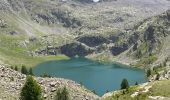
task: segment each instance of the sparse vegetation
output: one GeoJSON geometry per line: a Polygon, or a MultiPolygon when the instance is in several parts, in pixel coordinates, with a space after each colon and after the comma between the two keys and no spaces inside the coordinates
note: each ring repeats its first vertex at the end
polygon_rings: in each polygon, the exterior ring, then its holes
{"type": "Polygon", "coordinates": [[[158,81],[154,82],[154,83],[150,91],[150,95],[155,96],[161,96],[170,97],[170,90],[169,92],[170,88],[170,80],[166,80],[164,81],[158,81]]]}
{"type": "Polygon", "coordinates": [[[69,100],[69,93],[67,89],[66,88],[65,86],[64,88],[60,89],[58,89],[56,95],[55,100],[69,100]]]}
{"type": "Polygon", "coordinates": [[[21,73],[27,75],[28,73],[27,69],[23,64],[21,68],[21,73]]]}
{"type": "Polygon", "coordinates": [[[150,77],[151,73],[152,73],[151,70],[152,69],[148,69],[146,72],[146,76],[149,77],[150,77]]]}
{"type": "Polygon", "coordinates": [[[154,80],[159,80],[160,76],[160,74],[158,72],[156,75],[156,79],[154,80]]]}
{"type": "Polygon", "coordinates": [[[139,48],[139,50],[137,50],[136,55],[137,58],[141,58],[142,56],[142,52],[139,48]]]}
{"type": "Polygon", "coordinates": [[[103,100],[147,100],[148,96],[148,94],[147,93],[143,93],[133,98],[132,96],[131,98],[131,94],[132,94],[136,91],[138,90],[138,86],[133,86],[128,88],[130,89],[127,91],[121,90],[117,91],[117,93],[112,95],[111,97],[108,97],[103,100]]]}
{"type": "Polygon", "coordinates": [[[9,68],[14,69],[14,67],[12,66],[9,68]]]}
{"type": "Polygon", "coordinates": [[[29,75],[33,75],[32,76],[34,75],[31,67],[29,70],[29,75]]]}
{"type": "Polygon", "coordinates": [[[50,77],[48,78],[52,77],[46,73],[45,73],[42,75],[40,76],[45,78],[46,77],[50,77]]]}
{"type": "Polygon", "coordinates": [[[16,65],[14,69],[16,71],[18,71],[18,67],[16,65]]]}

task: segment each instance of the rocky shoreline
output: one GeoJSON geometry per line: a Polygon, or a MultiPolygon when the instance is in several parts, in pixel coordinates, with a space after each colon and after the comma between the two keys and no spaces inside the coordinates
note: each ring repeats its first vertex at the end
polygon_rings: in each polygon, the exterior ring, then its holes
{"type": "MultiPolygon", "coordinates": [[[[99,97],[79,84],[73,81],[61,78],[48,78],[34,77],[40,85],[43,91],[43,96],[45,99],[46,100],[50,100],[54,99],[55,93],[56,90],[62,87],[66,86],[67,90],[68,89],[70,97],[71,100],[94,100],[99,99],[99,97]]],[[[0,65],[0,100],[19,100],[19,95],[23,85],[25,83],[26,75],[24,75],[18,72],[4,66],[0,65]]]]}

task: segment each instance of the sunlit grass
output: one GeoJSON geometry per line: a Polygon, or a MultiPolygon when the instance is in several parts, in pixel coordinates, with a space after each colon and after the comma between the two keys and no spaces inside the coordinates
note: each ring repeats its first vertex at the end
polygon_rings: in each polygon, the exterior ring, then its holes
{"type": "MultiPolygon", "coordinates": [[[[30,50],[31,48],[26,47],[22,47],[18,46],[19,43],[25,40],[25,37],[21,36],[15,36],[5,35],[1,34],[0,41],[0,60],[6,64],[8,64],[14,66],[19,66],[24,65],[28,67],[32,67],[40,63],[51,60],[58,60],[69,59],[69,58],[63,55],[53,56],[32,56],[28,53],[28,49],[30,50]]],[[[39,46],[34,45],[34,49],[39,46]]]]}

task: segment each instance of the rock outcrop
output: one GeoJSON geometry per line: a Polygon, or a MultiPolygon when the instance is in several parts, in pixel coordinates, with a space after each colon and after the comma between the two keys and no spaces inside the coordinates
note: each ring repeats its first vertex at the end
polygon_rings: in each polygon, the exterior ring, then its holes
{"type": "Polygon", "coordinates": [[[88,56],[86,55],[90,54],[94,52],[94,50],[87,46],[81,43],[70,43],[72,44],[67,44],[61,47],[61,53],[66,55],[70,57],[79,56],[88,56]]]}
{"type": "Polygon", "coordinates": [[[101,36],[84,36],[79,38],[78,37],[78,41],[87,45],[87,46],[94,47],[102,44],[105,43],[109,42],[109,40],[101,36]]]}

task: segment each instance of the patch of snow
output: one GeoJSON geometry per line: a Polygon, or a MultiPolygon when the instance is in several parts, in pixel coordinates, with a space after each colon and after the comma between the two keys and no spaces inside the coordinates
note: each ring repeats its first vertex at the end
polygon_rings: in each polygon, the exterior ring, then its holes
{"type": "Polygon", "coordinates": [[[93,0],[93,2],[99,2],[101,0],[93,0]]]}

